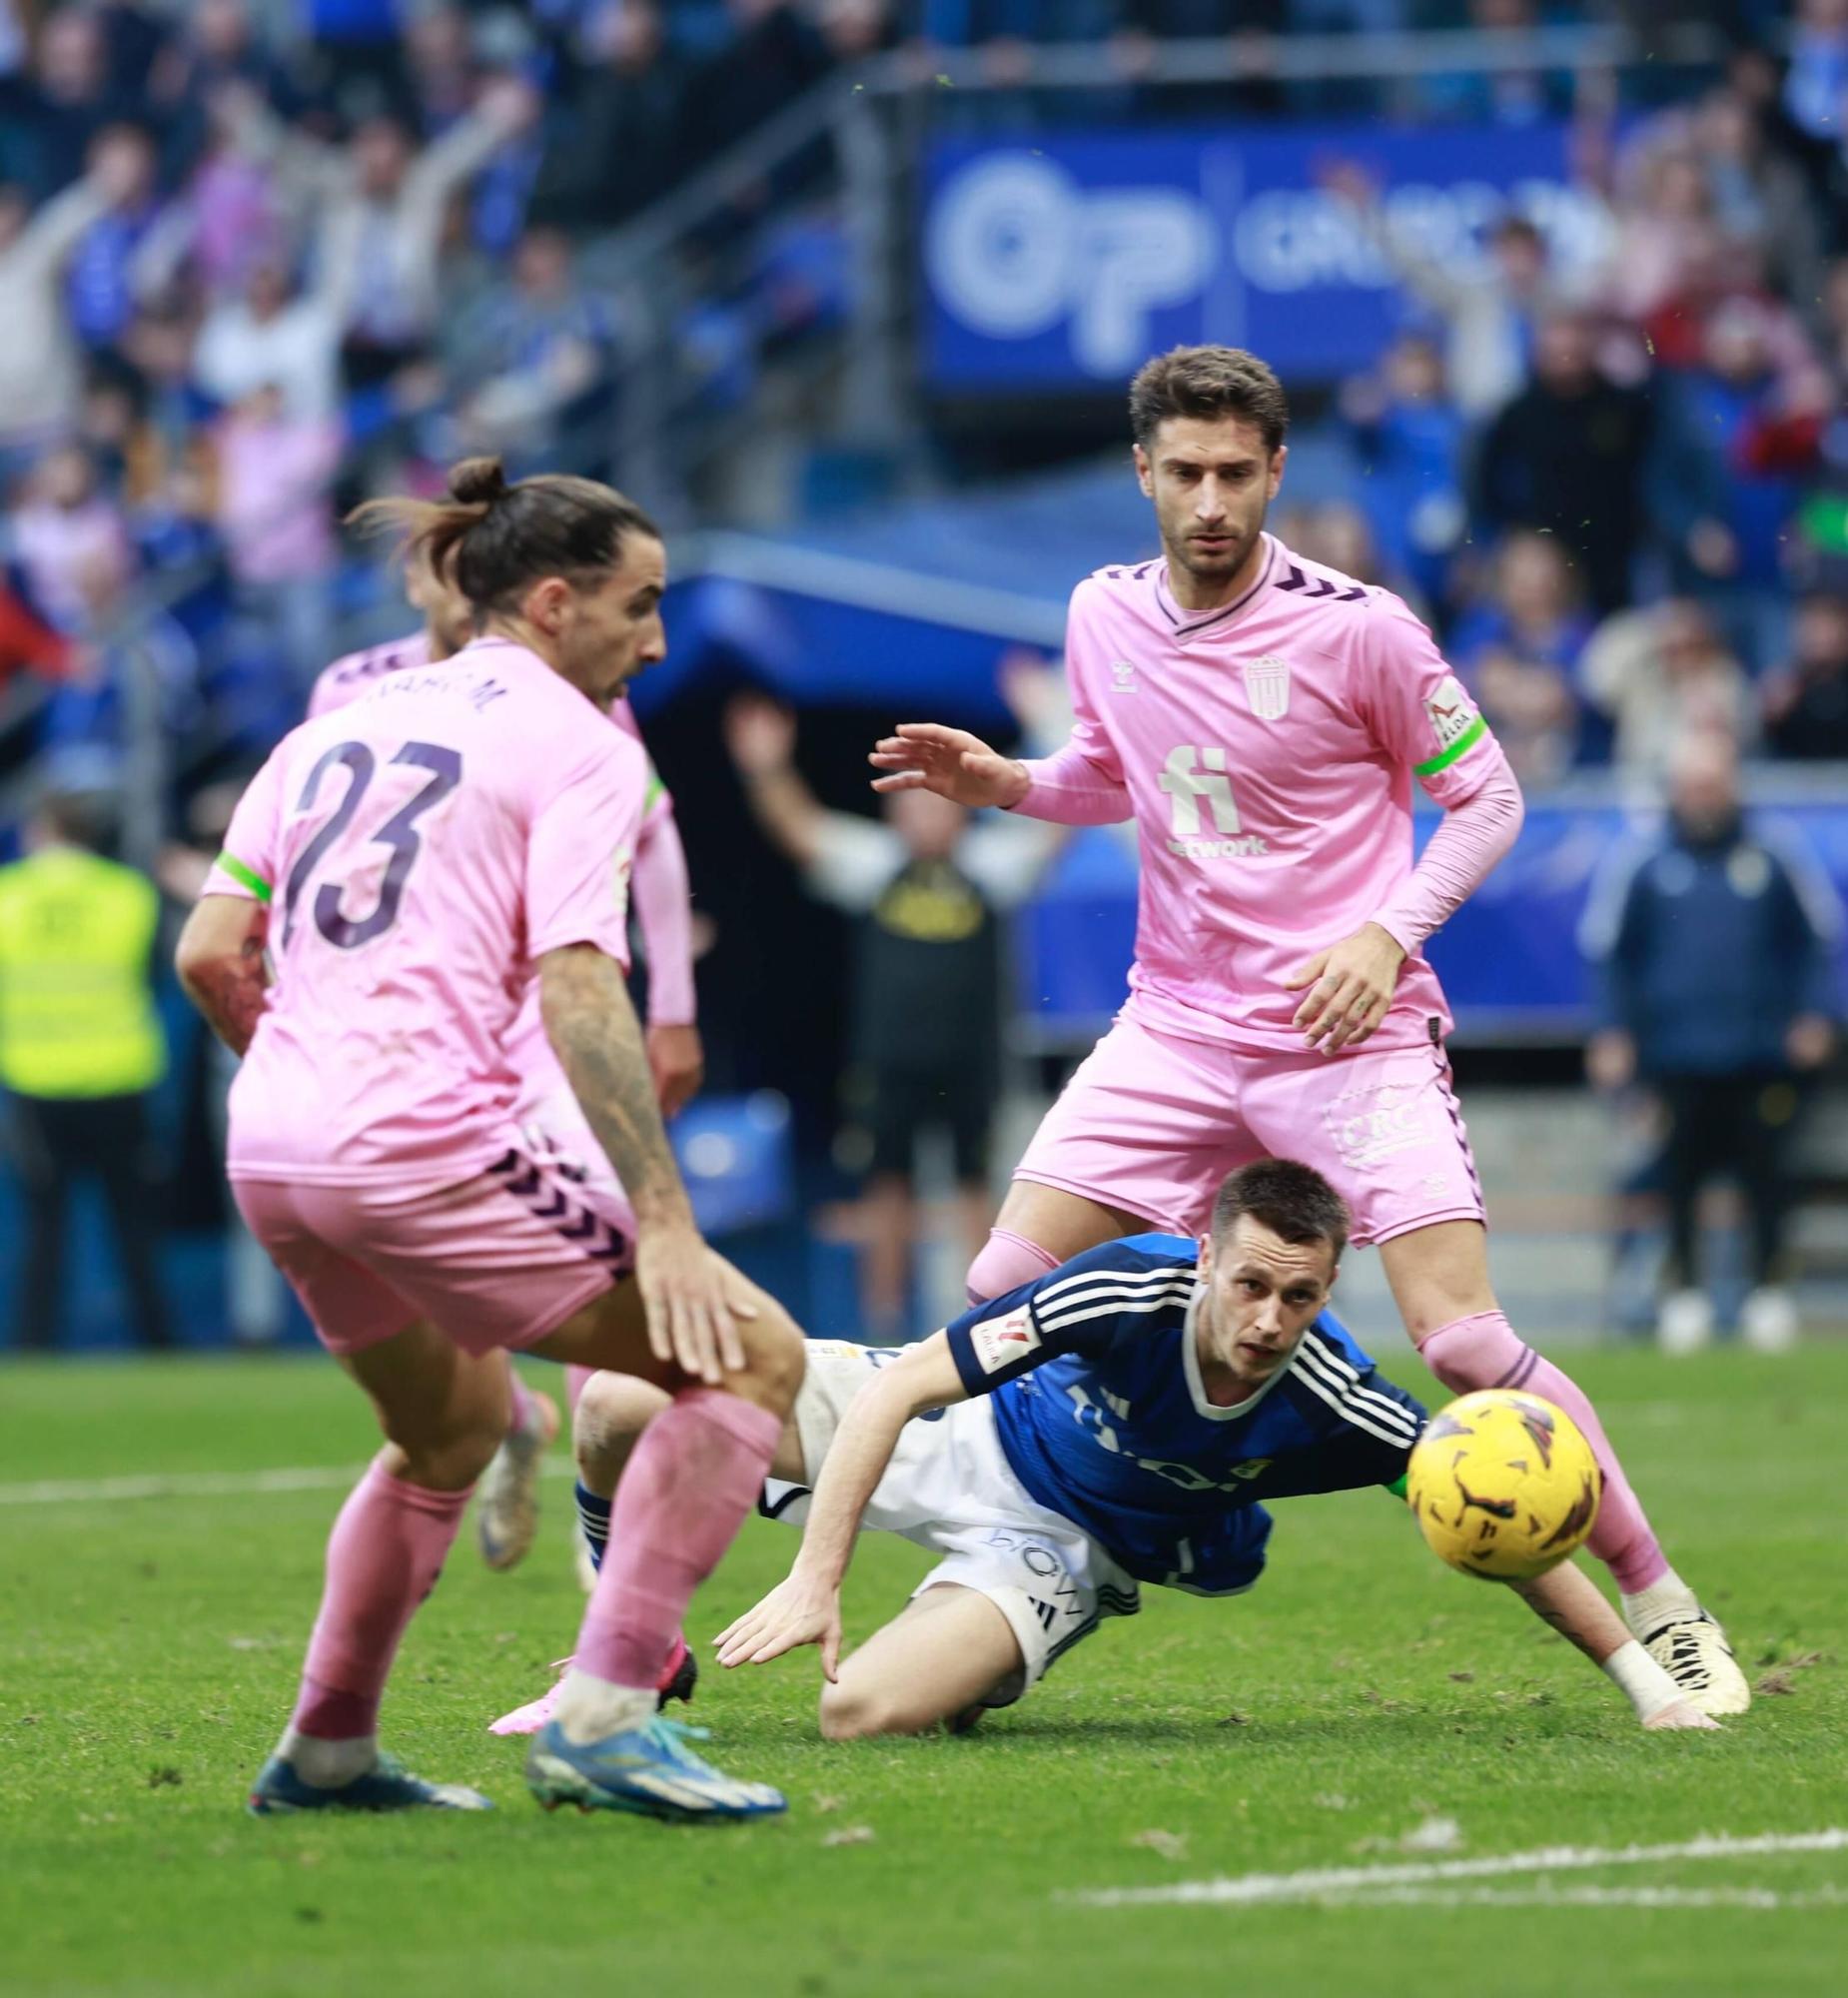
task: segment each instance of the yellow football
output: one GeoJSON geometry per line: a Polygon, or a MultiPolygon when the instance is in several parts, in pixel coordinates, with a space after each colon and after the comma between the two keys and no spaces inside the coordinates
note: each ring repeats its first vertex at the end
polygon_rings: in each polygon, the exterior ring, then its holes
{"type": "Polygon", "coordinates": [[[1501,1580],[1530,1578],[1543,1573],[1580,1547],[1593,1527],[1602,1488],[1601,1474],[1585,1436],[1564,1412],[1538,1396],[1516,1390],[1490,1389],[1469,1393],[1433,1415],[1410,1456],[1405,1494],[1426,1542],[1441,1559],[1461,1572],[1501,1580]]]}

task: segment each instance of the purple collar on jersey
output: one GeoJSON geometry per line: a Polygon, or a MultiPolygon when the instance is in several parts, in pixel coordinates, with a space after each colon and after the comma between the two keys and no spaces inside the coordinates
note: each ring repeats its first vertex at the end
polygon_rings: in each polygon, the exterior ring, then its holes
{"type": "Polygon", "coordinates": [[[1165,615],[1181,636],[1191,636],[1232,617],[1247,606],[1266,585],[1276,565],[1278,542],[1266,532],[1264,557],[1257,577],[1249,589],[1231,604],[1203,613],[1188,613],[1177,605],[1169,587],[1167,562],[1159,564],[1155,584],[1155,597],[1165,615]]]}

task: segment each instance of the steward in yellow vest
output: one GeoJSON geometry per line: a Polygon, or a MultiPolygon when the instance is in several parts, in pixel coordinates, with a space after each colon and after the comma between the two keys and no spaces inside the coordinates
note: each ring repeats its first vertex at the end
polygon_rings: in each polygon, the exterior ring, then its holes
{"type": "Polygon", "coordinates": [[[0,869],[0,1082],[11,1096],[15,1158],[25,1199],[29,1235],[16,1314],[16,1338],[23,1347],[54,1344],[62,1299],[67,1208],[74,1182],[93,1173],[102,1183],[139,1339],[148,1346],[172,1343],[156,1265],[158,1189],[150,1158],[147,1097],[165,1073],[167,1052],[151,984],[160,915],[159,893],[146,877],[101,855],[99,800],[93,794],[53,793],[44,796],[27,833],[27,857],[0,869]]]}

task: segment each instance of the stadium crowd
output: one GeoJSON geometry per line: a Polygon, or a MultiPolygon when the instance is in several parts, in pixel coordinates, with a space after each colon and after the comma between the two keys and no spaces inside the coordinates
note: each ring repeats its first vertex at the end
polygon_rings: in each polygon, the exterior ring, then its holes
{"type": "MultiPolygon", "coordinates": [[[[1689,0],[1676,19],[1714,29],[1723,60],[1599,80],[1514,69],[1342,83],[1267,76],[1265,51],[1289,34],[1623,21],[1646,43],[1660,12],[1635,0],[546,0],[527,8],[358,0],[196,0],[170,5],[0,2],[0,787],[59,770],[109,771],[153,725],[165,745],[158,806],[170,836],[210,843],[226,790],[297,717],[314,673],[356,637],[375,635],[385,580],[339,523],[370,493],[437,490],[445,464],[477,449],[503,453],[510,469],[607,472],[632,362],[619,299],[596,280],[596,246],[824,79],[874,54],[905,61],[932,113],[954,122],[1341,117],[1510,126],[1570,118],[1584,229],[1569,254],[1512,211],[1494,227],[1473,276],[1426,265],[1362,160],[1327,159],[1323,184],[1392,273],[1401,329],[1371,371],[1302,402],[1355,466],[1350,498],[1283,509],[1277,524],[1293,547],[1403,592],[1436,629],[1528,787],[1611,762],[1658,777],[1688,726],[1721,732],[1748,758],[1848,758],[1848,0],[1689,0]],[[1148,76],[1158,42],[1235,36],[1243,79],[1158,88],[1148,76]],[[1104,46],[1120,86],[1068,95],[1032,89],[1036,45],[1082,41],[1104,46]],[[943,52],[966,51],[990,88],[950,106],[943,52]]],[[[687,351],[710,355],[712,402],[746,410],[779,351],[840,323],[852,281],[826,171],[803,159],[765,184],[726,245],[695,237],[691,260],[746,246],[747,283],[703,299],[682,330],[687,351]]]]}

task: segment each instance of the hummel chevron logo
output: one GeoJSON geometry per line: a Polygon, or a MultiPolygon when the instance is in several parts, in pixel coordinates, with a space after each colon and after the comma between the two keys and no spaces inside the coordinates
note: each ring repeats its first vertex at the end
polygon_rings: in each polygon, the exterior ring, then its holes
{"type": "Polygon", "coordinates": [[[1333,597],[1341,601],[1363,600],[1368,592],[1363,584],[1344,590],[1339,589],[1335,583],[1323,577],[1313,582],[1298,565],[1290,563],[1287,578],[1275,585],[1282,591],[1306,591],[1308,598],[1317,599],[1333,597]]]}

